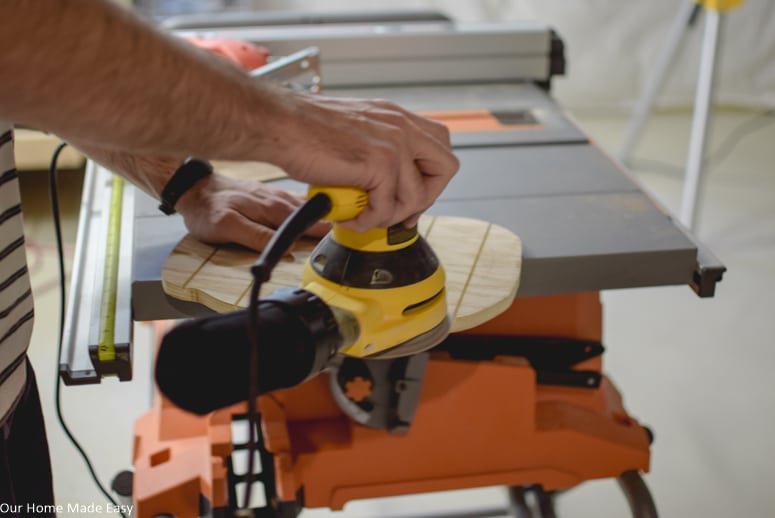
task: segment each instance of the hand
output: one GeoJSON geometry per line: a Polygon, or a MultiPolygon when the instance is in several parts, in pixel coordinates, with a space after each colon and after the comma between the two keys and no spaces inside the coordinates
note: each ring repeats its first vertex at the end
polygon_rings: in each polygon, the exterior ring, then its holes
{"type": "MultiPolygon", "coordinates": [[[[229,178],[215,173],[197,182],[179,198],[175,208],[181,214],[190,233],[199,240],[214,244],[236,243],[261,252],[278,226],[304,201],[304,197],[254,180],[229,178]]],[[[149,194],[157,198],[182,160],[151,155],[134,155],[124,151],[111,150],[77,142],[76,146],[90,157],[144,189],[149,194]]],[[[308,231],[308,235],[321,238],[330,228],[329,223],[319,222],[308,231]]]]}
{"type": "MultiPolygon", "coordinates": [[[[236,243],[258,251],[263,250],[277,227],[305,200],[302,195],[290,193],[279,188],[252,180],[235,179],[219,175],[216,173],[198,182],[177,201],[176,209],[183,217],[186,225],[191,235],[201,241],[214,244],[236,243]]],[[[320,222],[311,227],[307,234],[314,237],[322,237],[331,228],[328,223],[320,222]]]]}
{"type": "Polygon", "coordinates": [[[402,222],[407,226],[413,226],[423,211],[430,207],[459,168],[459,162],[452,152],[448,130],[444,125],[412,113],[389,101],[332,98],[287,91],[278,102],[284,103],[286,114],[277,128],[267,160],[278,164],[297,180],[318,185],[347,185],[363,188],[369,195],[369,205],[359,216],[345,225],[356,231],[364,231],[374,227],[385,227],[402,222]]]}

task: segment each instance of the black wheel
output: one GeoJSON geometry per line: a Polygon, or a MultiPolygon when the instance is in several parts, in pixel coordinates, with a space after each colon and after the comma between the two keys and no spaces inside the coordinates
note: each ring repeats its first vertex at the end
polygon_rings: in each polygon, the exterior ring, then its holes
{"type": "Polygon", "coordinates": [[[111,482],[111,488],[119,497],[126,498],[131,498],[133,490],[133,471],[125,470],[118,473],[111,482]]]}

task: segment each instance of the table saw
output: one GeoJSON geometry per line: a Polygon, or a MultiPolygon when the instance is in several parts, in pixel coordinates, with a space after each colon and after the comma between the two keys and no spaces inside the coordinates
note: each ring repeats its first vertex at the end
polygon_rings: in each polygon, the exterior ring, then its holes
{"type": "MultiPolygon", "coordinates": [[[[655,516],[629,475],[648,469],[651,432],[626,414],[616,389],[602,373],[602,290],[687,284],[701,297],[711,297],[726,268],[642,188],[632,176],[592,142],[550,95],[552,79],[566,70],[561,39],[549,27],[538,22],[459,24],[436,12],[434,13],[248,14],[171,20],[167,27],[182,36],[235,38],[263,45],[275,56],[287,56],[314,45],[320,51],[323,90],[330,95],[388,99],[448,123],[461,168],[428,214],[477,218],[503,226],[522,238],[523,254],[519,292],[511,308],[491,322],[457,336],[417,361],[423,366],[402,365],[402,388],[414,387],[411,398],[391,391],[389,405],[412,407],[407,419],[360,425],[334,400],[325,374],[293,389],[261,398],[264,506],[258,516],[294,516],[305,507],[339,508],[352,499],[495,485],[512,487],[516,512],[524,507],[524,488],[539,488],[543,496],[593,478],[619,477],[636,516],[655,516]]],[[[110,374],[131,380],[131,321],[163,321],[207,314],[210,309],[165,295],[161,280],[162,264],[186,232],[182,218],[162,215],[156,201],[131,186],[122,191],[121,235],[112,254],[106,254],[112,174],[93,163],[87,165],[61,372],[67,383],[93,383],[110,374]],[[118,257],[115,323],[116,357],[101,364],[95,353],[107,255],[118,257]]],[[[244,406],[225,409],[204,418],[185,414],[164,401],[136,423],[134,495],[139,517],[173,513],[180,517],[229,514],[242,481],[235,458],[242,448],[233,435],[233,424],[244,420],[244,406]]],[[[296,191],[306,187],[284,178],[275,184],[296,191]]]]}

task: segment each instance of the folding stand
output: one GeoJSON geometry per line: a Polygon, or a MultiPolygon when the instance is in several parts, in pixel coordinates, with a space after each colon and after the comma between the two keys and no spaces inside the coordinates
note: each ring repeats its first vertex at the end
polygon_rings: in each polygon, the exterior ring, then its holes
{"type": "Polygon", "coordinates": [[[634,108],[618,157],[623,162],[627,162],[649,116],[657,96],[662,88],[674,61],[687,30],[693,26],[703,8],[707,15],[702,44],[689,148],[679,218],[684,225],[694,230],[698,209],[698,193],[701,186],[705,145],[706,145],[717,60],[717,51],[719,44],[724,11],[737,7],[744,0],[687,0],[681,7],[665,43],[658,57],[654,73],[648,78],[642,93],[634,108]]]}

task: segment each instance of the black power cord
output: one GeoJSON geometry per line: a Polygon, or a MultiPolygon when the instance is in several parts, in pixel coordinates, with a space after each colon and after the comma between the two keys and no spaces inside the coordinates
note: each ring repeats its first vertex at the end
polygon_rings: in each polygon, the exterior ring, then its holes
{"type": "MultiPolygon", "coordinates": [[[[255,466],[255,457],[258,447],[257,433],[260,423],[256,403],[259,392],[257,369],[259,338],[259,295],[262,284],[269,280],[272,270],[297,239],[301,236],[315,223],[331,211],[332,204],[331,199],[325,193],[318,193],[293,212],[277,230],[265,249],[251,269],[254,280],[250,294],[247,327],[250,343],[248,367],[249,371],[248,418],[249,425],[248,442],[248,468],[245,480],[246,485],[243,506],[235,511],[236,516],[253,516],[250,505],[255,466]]],[[[63,142],[56,149],[52,157],[49,173],[49,186],[59,260],[60,294],[60,320],[57,362],[61,356],[65,316],[65,272],[57,182],[57,166],[59,155],[67,144],[63,142]]],[[[118,509],[118,505],[99,480],[88,456],[68,428],[64,420],[61,409],[61,384],[59,379],[58,364],[55,386],[55,401],[58,420],[63,430],[84,461],[93,481],[106,498],[118,509]]],[[[128,518],[121,511],[122,518],[128,518]]]]}
{"type": "MultiPolygon", "coordinates": [[[[102,484],[99,480],[88,456],[65,423],[61,408],[61,382],[59,376],[59,362],[63,346],[63,337],[66,305],[65,300],[66,281],[63,245],[57,183],[57,167],[59,156],[67,144],[63,142],[57,146],[52,156],[49,171],[49,191],[56,238],[59,264],[60,296],[60,306],[59,335],[56,360],[57,360],[57,367],[55,371],[55,407],[58,420],[62,429],[83,460],[95,484],[103,495],[111,502],[115,509],[120,509],[119,505],[102,484]]],[[[123,511],[119,513],[123,518],[128,518],[123,511]]]]}
{"type": "Polygon", "coordinates": [[[254,280],[250,293],[248,311],[247,330],[250,342],[248,366],[249,393],[247,402],[248,414],[248,464],[245,479],[245,489],[243,506],[235,512],[237,516],[247,517],[254,516],[250,505],[255,465],[255,457],[258,451],[257,435],[260,423],[256,403],[259,393],[259,387],[257,369],[258,361],[259,335],[259,295],[262,284],[270,279],[271,273],[278,262],[298,238],[302,236],[313,224],[329,213],[332,207],[331,199],[325,193],[318,193],[294,211],[277,230],[251,269],[254,280]]]}

